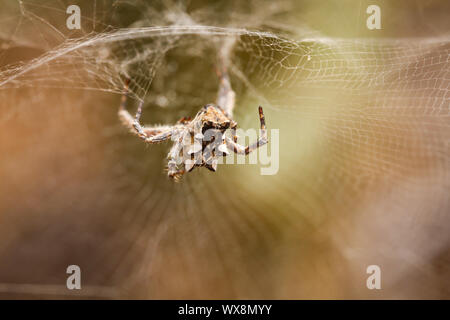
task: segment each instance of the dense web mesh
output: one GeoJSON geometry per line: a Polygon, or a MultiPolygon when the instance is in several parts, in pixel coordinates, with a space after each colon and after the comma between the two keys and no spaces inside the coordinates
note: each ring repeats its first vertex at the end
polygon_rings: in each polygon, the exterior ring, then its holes
{"type": "MultiPolygon", "coordinates": [[[[115,266],[105,271],[110,277],[91,280],[96,284],[120,283],[120,295],[155,297],[204,297],[214,293],[219,297],[315,297],[356,296],[362,289],[348,284],[348,279],[364,279],[365,264],[376,263],[392,269],[389,278],[392,291],[386,297],[408,296],[403,288],[411,288],[406,279],[418,265],[428,270],[421,275],[435,284],[448,277],[448,268],[436,267],[429,262],[447,251],[449,242],[448,223],[450,180],[450,41],[447,33],[429,37],[403,38],[346,38],[325,36],[303,25],[281,24],[276,16],[291,6],[284,4],[258,10],[258,4],[228,16],[224,8],[224,20],[210,21],[207,10],[201,9],[188,14],[183,6],[132,5],[146,14],[128,23],[116,24],[107,4],[99,2],[88,22],[95,29],[73,34],[60,28],[43,12],[48,8],[66,18],[64,4],[24,2],[7,5],[8,13],[0,17],[5,33],[0,33],[0,94],[3,98],[0,119],[5,123],[24,111],[28,95],[45,104],[45,97],[38,98],[36,92],[54,92],[55,88],[92,90],[90,97],[75,101],[82,106],[78,121],[86,121],[84,113],[93,114],[101,102],[91,101],[102,92],[111,93],[106,110],[100,112],[113,119],[95,128],[102,133],[102,156],[90,161],[105,162],[109,170],[89,179],[92,196],[84,195],[84,207],[93,202],[100,212],[117,202],[112,220],[123,228],[124,236],[104,236],[106,242],[114,240],[121,249],[117,253],[106,244],[98,251],[115,266]],[[214,100],[217,87],[214,68],[221,45],[231,36],[237,39],[230,60],[230,75],[237,94],[236,117],[242,127],[257,127],[256,107],[260,104],[265,107],[268,129],[280,129],[279,154],[281,167],[275,176],[260,176],[255,166],[221,166],[216,176],[197,172],[175,187],[164,179],[163,160],[168,147],[140,149],[140,143],[124,133],[114,118],[126,78],[130,78],[131,99],[146,100],[145,121],[173,123],[182,115],[191,115],[203,105],[214,100]],[[14,47],[34,48],[37,54],[30,59],[15,59],[8,56],[14,47]],[[292,279],[300,279],[296,272],[306,277],[322,275],[317,283],[304,280],[304,286],[290,286],[292,279]],[[323,276],[327,271],[342,272],[335,282],[323,276]],[[139,261],[136,268],[130,261],[139,261]],[[34,37],[27,35],[32,28],[34,37]]],[[[65,204],[43,205],[38,198],[35,203],[44,211],[65,208],[65,204]]],[[[64,157],[81,157],[86,150],[80,147],[64,157]]],[[[57,112],[64,114],[75,107],[69,102],[57,112]]],[[[439,288],[432,292],[436,298],[449,294],[439,288]]],[[[70,130],[72,136],[86,139],[80,131],[70,130]]],[[[99,146],[83,146],[92,151],[99,146]]],[[[39,128],[50,133],[47,125],[39,128]]],[[[11,213],[15,207],[5,205],[11,213]]],[[[420,296],[420,284],[415,292],[420,296]]]]}

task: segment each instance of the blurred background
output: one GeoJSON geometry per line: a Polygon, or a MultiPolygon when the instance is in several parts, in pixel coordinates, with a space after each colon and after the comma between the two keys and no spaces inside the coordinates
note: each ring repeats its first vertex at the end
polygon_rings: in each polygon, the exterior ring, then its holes
{"type": "Polygon", "coordinates": [[[275,299],[450,299],[450,92],[449,1],[216,1],[6,1],[0,3],[0,298],[275,299]],[[268,129],[279,129],[279,172],[272,176],[259,175],[262,165],[221,165],[216,173],[201,169],[185,175],[179,184],[168,179],[164,170],[170,142],[148,146],[121,126],[117,116],[124,76],[131,78],[130,112],[144,98],[143,124],[171,124],[184,116],[192,116],[206,103],[215,102],[218,82],[214,71],[218,50],[226,37],[238,38],[231,57],[230,78],[237,97],[234,117],[242,129],[258,128],[257,105],[264,107],[268,129]],[[74,264],[81,267],[82,290],[66,289],[66,266],[74,264]],[[375,3],[381,8],[381,30],[366,29],[367,7],[375,3]],[[66,8],[74,3],[81,8],[81,30],[68,30],[66,8]],[[368,265],[381,267],[381,290],[367,290],[368,265]],[[198,31],[195,26],[217,26],[221,31],[209,28],[198,31]]]}

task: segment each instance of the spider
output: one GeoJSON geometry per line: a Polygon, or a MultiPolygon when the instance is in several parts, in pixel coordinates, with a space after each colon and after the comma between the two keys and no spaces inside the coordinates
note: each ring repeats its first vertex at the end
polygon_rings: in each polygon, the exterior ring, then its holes
{"type": "Polygon", "coordinates": [[[182,118],[173,126],[159,126],[145,127],[141,125],[140,120],[142,112],[143,101],[140,102],[134,119],[126,109],[129,79],[125,80],[124,90],[118,114],[121,122],[135,134],[149,144],[159,143],[171,139],[174,143],[167,157],[168,161],[167,168],[168,176],[177,181],[186,173],[197,167],[203,167],[216,172],[219,158],[228,155],[230,150],[238,154],[246,155],[268,142],[263,109],[259,106],[259,113],[261,136],[255,143],[245,147],[237,143],[237,136],[233,134],[233,139],[225,136],[225,131],[229,129],[235,132],[237,124],[232,118],[231,114],[234,107],[235,94],[231,87],[227,72],[216,70],[220,83],[216,104],[208,104],[201,108],[194,118],[182,118]]]}

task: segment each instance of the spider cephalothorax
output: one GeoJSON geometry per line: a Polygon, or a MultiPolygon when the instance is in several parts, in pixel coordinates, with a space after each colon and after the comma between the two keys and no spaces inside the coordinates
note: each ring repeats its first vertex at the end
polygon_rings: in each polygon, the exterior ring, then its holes
{"type": "Polygon", "coordinates": [[[143,102],[140,103],[135,117],[133,118],[126,109],[126,105],[128,89],[128,80],[125,86],[125,90],[119,110],[119,116],[125,126],[148,143],[157,143],[171,139],[174,143],[167,157],[168,161],[167,169],[168,176],[177,180],[185,173],[191,171],[197,167],[205,167],[212,171],[216,171],[220,157],[226,156],[230,150],[238,154],[247,154],[267,143],[267,137],[263,109],[259,106],[259,113],[261,128],[261,136],[258,141],[249,146],[244,147],[236,143],[237,137],[233,133],[231,138],[226,136],[226,130],[234,131],[237,127],[237,123],[231,119],[231,115],[234,104],[234,93],[231,88],[227,74],[223,72],[218,72],[220,81],[219,96],[217,105],[207,104],[198,112],[194,118],[183,118],[172,126],[165,126],[143,127],[139,122],[141,115],[143,102]]]}

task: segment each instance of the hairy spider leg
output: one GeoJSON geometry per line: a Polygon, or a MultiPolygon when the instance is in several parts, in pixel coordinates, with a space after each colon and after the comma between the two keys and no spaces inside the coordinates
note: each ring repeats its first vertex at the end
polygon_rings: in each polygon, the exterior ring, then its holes
{"type": "MultiPolygon", "coordinates": [[[[228,75],[226,57],[224,57],[222,51],[219,55],[218,64],[216,67],[216,73],[219,79],[219,87],[217,100],[216,102],[217,106],[223,110],[227,117],[231,119],[233,111],[235,104],[235,93],[231,86],[231,83],[228,75]]],[[[228,154],[225,135],[223,138],[223,145],[218,148],[224,157],[228,154]]],[[[237,125],[232,129],[233,136],[233,140],[236,144],[238,138],[236,135],[236,129],[237,125]]],[[[212,167],[208,169],[215,171],[217,168],[212,167]]],[[[228,44],[233,45],[233,42],[229,42],[228,44]]]]}
{"type": "Polygon", "coordinates": [[[172,134],[172,127],[168,126],[160,127],[150,127],[146,128],[141,126],[139,122],[142,112],[143,101],[140,102],[138,108],[135,118],[133,118],[126,108],[127,104],[128,93],[129,79],[126,79],[124,86],[124,91],[122,96],[118,114],[121,121],[131,131],[136,134],[142,139],[149,143],[158,143],[166,140],[170,138],[172,134]]]}
{"type": "Polygon", "coordinates": [[[260,105],[258,109],[259,113],[261,133],[261,137],[254,143],[250,145],[245,147],[240,145],[231,139],[229,138],[226,139],[227,143],[227,147],[234,152],[238,154],[243,154],[247,155],[251,152],[260,147],[268,143],[264,114],[261,106],[260,105]]]}

